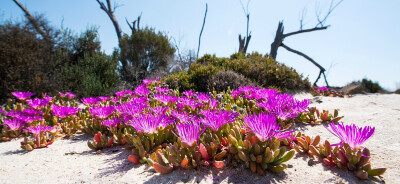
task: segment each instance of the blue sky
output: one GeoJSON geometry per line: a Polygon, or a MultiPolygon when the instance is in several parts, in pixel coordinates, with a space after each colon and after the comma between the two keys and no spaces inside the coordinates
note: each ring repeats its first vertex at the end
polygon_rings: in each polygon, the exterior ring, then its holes
{"type": "MultiPolygon", "coordinates": [[[[328,82],[332,85],[340,86],[365,77],[377,81],[385,88],[392,90],[400,87],[400,1],[396,0],[379,1],[375,0],[345,0],[332,14],[328,19],[326,24],[332,25],[327,30],[303,34],[287,38],[283,43],[310,56],[328,70],[328,82]]],[[[227,57],[238,50],[238,33],[244,35],[246,30],[246,19],[239,0],[148,0],[144,1],[132,0],[114,0],[120,5],[115,14],[124,32],[130,33],[130,31],[124,19],[133,20],[142,13],[141,25],[153,27],[168,34],[177,40],[181,40],[180,49],[193,49],[197,50],[198,38],[204,14],[205,4],[208,3],[208,13],[206,23],[202,37],[200,55],[205,53],[214,54],[220,57],[227,57]]],[[[299,17],[305,7],[307,11],[304,28],[310,28],[315,26],[316,22],[315,9],[326,10],[331,2],[327,0],[282,0],[278,1],[252,0],[249,5],[250,17],[250,29],[252,33],[252,38],[249,45],[248,52],[257,51],[263,54],[268,53],[279,21],[284,20],[285,32],[291,32],[299,29],[299,17]]],[[[98,26],[102,49],[109,54],[117,44],[117,38],[111,22],[95,0],[38,0],[34,1],[20,0],[28,9],[32,13],[43,13],[53,25],[60,27],[62,20],[64,27],[68,27],[78,33],[91,26],[98,26]]],[[[313,82],[317,77],[319,70],[308,61],[280,47],[276,60],[294,68],[313,82]]],[[[0,5],[0,20],[23,20],[23,12],[10,0],[1,0],[0,5]]],[[[321,79],[319,85],[325,85],[321,79]]],[[[244,5],[248,2],[243,0],[244,5]]]]}

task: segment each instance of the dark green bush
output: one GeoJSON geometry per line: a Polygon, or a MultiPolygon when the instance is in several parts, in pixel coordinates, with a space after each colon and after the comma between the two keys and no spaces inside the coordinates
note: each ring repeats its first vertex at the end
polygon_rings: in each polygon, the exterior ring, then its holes
{"type": "Polygon", "coordinates": [[[235,53],[229,58],[218,58],[215,56],[205,55],[194,63],[192,63],[186,75],[174,74],[166,77],[165,82],[171,86],[178,86],[180,90],[187,89],[187,87],[192,86],[191,89],[202,92],[211,90],[207,85],[211,78],[220,71],[226,71],[230,70],[242,75],[246,78],[250,80],[256,85],[268,88],[277,88],[283,91],[294,90],[302,90],[310,88],[310,84],[307,78],[305,79],[292,68],[286,66],[258,53],[253,53],[246,56],[239,53],[235,53]],[[181,84],[179,81],[187,81],[191,84],[181,84]],[[175,84],[171,85],[170,81],[178,81],[179,84],[175,84]],[[186,78],[181,79],[182,76],[186,78]]]}
{"type": "Polygon", "coordinates": [[[44,93],[55,95],[59,91],[63,92],[68,91],[76,93],[80,96],[86,96],[106,94],[117,85],[119,80],[117,72],[117,57],[107,55],[101,52],[101,48],[96,29],[89,29],[79,36],[74,35],[71,31],[67,30],[60,31],[47,25],[44,19],[40,18],[41,25],[48,33],[50,40],[45,40],[31,27],[29,23],[20,23],[6,22],[0,25],[0,101],[4,102],[7,98],[11,97],[11,92],[16,91],[29,91],[37,94],[44,93]]]}
{"type": "Polygon", "coordinates": [[[366,78],[364,78],[361,80],[361,84],[372,93],[376,93],[382,90],[384,89],[379,85],[379,83],[377,82],[373,82],[373,81],[366,78]]]}
{"type": "Polygon", "coordinates": [[[16,91],[31,91],[36,93],[49,92],[55,91],[52,89],[59,85],[53,81],[52,70],[54,66],[53,59],[54,44],[41,38],[28,23],[22,23],[4,22],[0,27],[0,101],[4,101],[6,98],[11,97],[11,92],[16,91]]]}
{"type": "Polygon", "coordinates": [[[118,85],[119,79],[117,72],[117,56],[109,56],[101,51],[100,42],[97,35],[97,28],[90,28],[79,36],[69,35],[65,36],[64,44],[69,41],[71,47],[60,48],[57,53],[58,63],[62,64],[57,75],[57,77],[62,84],[62,91],[71,91],[80,96],[97,96],[110,94],[111,90],[118,85]]]}

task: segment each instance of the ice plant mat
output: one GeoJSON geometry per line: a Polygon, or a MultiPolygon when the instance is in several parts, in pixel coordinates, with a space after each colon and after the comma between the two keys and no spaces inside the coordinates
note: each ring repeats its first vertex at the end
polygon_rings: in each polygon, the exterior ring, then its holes
{"type": "MultiPolygon", "coordinates": [[[[294,158],[287,162],[289,166],[282,174],[274,174],[267,172],[262,176],[253,173],[248,169],[242,169],[246,166],[234,166],[220,170],[213,167],[202,167],[199,171],[179,169],[167,175],[160,175],[146,164],[134,165],[127,158],[131,152],[123,150],[119,146],[103,150],[99,154],[89,149],[86,142],[94,136],[78,135],[73,138],[56,141],[48,148],[40,149],[30,152],[26,152],[19,147],[21,139],[0,143],[0,183],[372,183],[400,183],[400,95],[392,94],[384,94],[356,95],[351,98],[313,97],[309,94],[297,94],[296,99],[309,98],[313,100],[309,107],[315,106],[320,109],[325,109],[332,112],[336,108],[340,109],[340,115],[344,115],[343,121],[347,123],[355,123],[359,126],[372,126],[376,127],[374,136],[363,145],[369,148],[371,152],[371,161],[373,168],[386,167],[388,171],[380,178],[360,181],[352,172],[336,168],[331,168],[320,161],[312,160],[308,156],[296,154],[294,158]]],[[[322,139],[328,139],[332,144],[340,141],[330,133],[322,125],[312,126],[308,125],[295,128],[311,136],[320,135],[322,139]]]]}

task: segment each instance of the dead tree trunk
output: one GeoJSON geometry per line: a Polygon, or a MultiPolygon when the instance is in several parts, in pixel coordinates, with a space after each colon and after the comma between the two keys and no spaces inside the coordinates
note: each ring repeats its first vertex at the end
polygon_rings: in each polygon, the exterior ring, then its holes
{"type": "Polygon", "coordinates": [[[96,0],[100,6],[100,7],[108,16],[112,22],[114,26],[118,39],[119,42],[122,36],[122,31],[116,18],[114,15],[114,12],[116,8],[114,5],[114,9],[112,6],[110,0],[106,0],[107,4],[107,8],[103,2],[100,2],[100,0],[96,0]]]}
{"type": "Polygon", "coordinates": [[[241,34],[240,33],[238,38],[239,40],[239,52],[245,55],[247,53],[247,49],[251,38],[251,31],[249,34],[249,18],[250,14],[249,13],[248,6],[250,1],[248,1],[247,6],[247,8],[245,9],[242,2],[240,1],[244,12],[246,16],[247,22],[246,36],[242,38],[241,34]]]}
{"type": "Polygon", "coordinates": [[[29,12],[23,5],[18,2],[18,0],[13,0],[14,4],[15,2],[25,14],[25,16],[29,21],[34,28],[43,38],[45,40],[49,42],[51,42],[52,41],[51,36],[42,29],[37,19],[32,16],[29,12]]]}
{"type": "Polygon", "coordinates": [[[321,76],[321,74],[323,74],[325,81],[326,84],[329,88],[329,85],[326,78],[325,71],[327,71],[323,67],[310,57],[303,53],[299,51],[293,49],[287,46],[283,43],[284,39],[290,36],[296,35],[298,34],[316,31],[322,30],[326,30],[329,26],[324,26],[325,22],[326,22],[327,18],[332,12],[343,0],[341,0],[335,4],[333,0],[332,0],[328,11],[325,16],[321,20],[319,12],[318,14],[317,12],[317,20],[318,22],[314,28],[306,29],[302,29],[303,27],[302,23],[303,21],[301,18],[300,23],[300,30],[293,32],[285,34],[284,35],[284,30],[283,21],[279,22],[274,41],[271,44],[270,57],[276,60],[278,50],[281,46],[287,50],[303,57],[308,60],[320,69],[320,73],[319,73],[318,77],[314,83],[315,87],[317,83],[321,76]]]}
{"type": "Polygon", "coordinates": [[[278,26],[275,37],[274,41],[271,45],[271,48],[270,53],[271,57],[275,60],[277,55],[277,49],[278,51],[279,46],[281,46],[283,39],[283,37],[284,33],[283,35],[284,30],[283,23],[281,20],[278,25],[278,26]]]}
{"type": "MultiPolygon", "coordinates": [[[[96,0],[100,6],[100,10],[101,8],[108,16],[112,22],[116,32],[118,40],[118,44],[120,48],[121,47],[122,31],[116,18],[114,14],[115,10],[117,7],[115,4],[113,8],[110,1],[111,0],[106,0],[107,6],[102,2],[100,0],[96,0]]],[[[123,57],[119,57],[121,58],[120,60],[122,67],[122,76],[125,76],[128,72],[128,61],[123,57]]]]}

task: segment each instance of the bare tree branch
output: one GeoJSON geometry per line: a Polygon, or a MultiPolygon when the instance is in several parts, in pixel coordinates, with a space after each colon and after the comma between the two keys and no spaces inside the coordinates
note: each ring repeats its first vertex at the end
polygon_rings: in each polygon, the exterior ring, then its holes
{"type": "Polygon", "coordinates": [[[286,38],[287,37],[302,33],[312,32],[315,31],[324,30],[328,28],[329,28],[329,26],[326,26],[322,27],[316,27],[314,28],[301,30],[289,33],[283,35],[282,39],[286,38]]]}
{"type": "Polygon", "coordinates": [[[25,16],[29,21],[37,32],[42,36],[44,40],[49,41],[51,41],[51,39],[49,35],[42,29],[37,19],[32,16],[29,12],[23,5],[18,2],[18,0],[13,0],[14,4],[15,2],[25,14],[25,16]]]}
{"type": "Polygon", "coordinates": [[[200,48],[201,38],[205,24],[207,14],[208,10],[208,5],[206,2],[206,8],[204,17],[202,27],[199,35],[198,48],[196,58],[198,58],[200,48]]]}
{"type": "Polygon", "coordinates": [[[334,5],[334,0],[332,0],[330,4],[330,6],[327,13],[323,19],[322,20],[319,18],[319,14],[317,17],[318,21],[318,23],[315,27],[321,26],[322,27],[323,27],[329,15],[344,1],[342,0],[341,0],[335,4],[334,5]]]}
{"type": "Polygon", "coordinates": [[[325,79],[325,81],[328,87],[329,85],[326,78],[325,73],[326,70],[320,65],[310,57],[303,53],[299,51],[293,49],[289,47],[282,43],[281,46],[287,50],[294,53],[299,55],[303,57],[311,62],[320,69],[320,73],[317,79],[314,84],[315,86],[316,84],[317,83],[319,79],[321,74],[323,74],[325,79]]]}
{"type": "Polygon", "coordinates": [[[112,8],[110,0],[106,0],[107,4],[108,7],[106,7],[104,3],[99,0],[96,0],[100,6],[100,7],[108,16],[112,22],[114,26],[118,39],[119,43],[122,37],[122,31],[116,18],[114,15],[114,12],[115,8],[112,8]]]}
{"type": "Polygon", "coordinates": [[[138,17],[137,19],[132,22],[132,26],[127,19],[126,17],[126,21],[128,25],[131,30],[131,34],[135,33],[136,31],[140,29],[140,21],[142,14],[142,12],[138,17]]]}
{"type": "Polygon", "coordinates": [[[299,23],[300,21],[300,30],[303,30],[304,17],[306,16],[307,10],[306,8],[303,8],[303,10],[300,16],[299,23]]]}
{"type": "Polygon", "coordinates": [[[305,58],[311,62],[321,70],[325,71],[325,69],[320,65],[312,59],[312,58],[301,52],[293,49],[289,47],[282,43],[281,46],[287,50],[294,53],[304,57],[305,58]]]}

